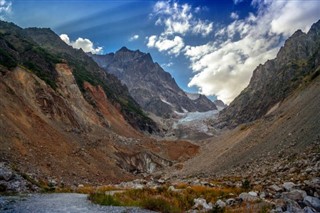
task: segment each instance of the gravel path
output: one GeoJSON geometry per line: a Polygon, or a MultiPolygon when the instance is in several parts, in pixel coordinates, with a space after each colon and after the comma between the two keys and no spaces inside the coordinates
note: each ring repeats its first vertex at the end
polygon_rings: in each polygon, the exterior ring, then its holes
{"type": "Polygon", "coordinates": [[[63,193],[55,194],[35,194],[24,196],[0,196],[0,212],[7,213],[77,213],[79,212],[84,213],[88,212],[93,213],[107,212],[114,213],[151,213],[151,211],[141,209],[134,207],[124,207],[102,206],[93,204],[87,200],[87,195],[81,194],[63,193]]]}

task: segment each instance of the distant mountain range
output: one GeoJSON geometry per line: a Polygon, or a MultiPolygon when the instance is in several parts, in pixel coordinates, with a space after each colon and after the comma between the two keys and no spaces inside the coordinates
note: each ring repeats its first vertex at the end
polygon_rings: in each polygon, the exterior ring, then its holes
{"type": "Polygon", "coordinates": [[[198,111],[202,112],[217,109],[216,105],[205,96],[197,94],[190,95],[185,93],[176,83],[173,77],[167,72],[165,72],[159,64],[154,62],[150,54],[141,52],[139,50],[133,51],[123,47],[115,53],[112,53],[104,55],[90,55],[97,63],[100,67],[104,68],[107,72],[117,76],[128,88],[131,95],[144,110],[164,118],[169,118],[176,112],[193,112],[198,111]]]}

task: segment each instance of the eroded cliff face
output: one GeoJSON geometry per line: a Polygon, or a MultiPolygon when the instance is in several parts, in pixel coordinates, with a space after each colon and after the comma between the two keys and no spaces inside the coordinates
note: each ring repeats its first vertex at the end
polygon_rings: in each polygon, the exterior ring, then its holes
{"type": "MultiPolygon", "coordinates": [[[[111,104],[101,87],[85,83],[85,98],[78,87],[72,74],[73,70],[65,63],[56,64],[57,80],[57,88],[53,89],[31,72],[23,67],[18,67],[10,71],[1,65],[0,88],[1,101],[0,106],[0,161],[7,161],[22,173],[26,173],[36,179],[46,181],[53,179],[59,183],[69,184],[92,183],[100,184],[121,181],[136,178],[132,171],[140,171],[140,173],[149,173],[171,164],[176,158],[171,156],[168,143],[159,143],[147,138],[132,127],[123,117],[118,108],[111,104]],[[130,170],[125,166],[120,166],[119,162],[128,162],[128,156],[135,156],[133,161],[141,163],[130,163],[130,170]],[[127,153],[122,158],[117,153],[127,153]],[[93,103],[87,103],[89,99],[93,103]]],[[[175,148],[181,152],[188,149],[189,144],[197,150],[197,146],[185,142],[183,146],[175,148]]],[[[195,151],[187,156],[194,156],[198,152],[195,151]]]]}
{"type": "Polygon", "coordinates": [[[252,121],[262,117],[277,104],[279,104],[293,91],[301,85],[306,79],[310,75],[316,74],[319,70],[320,62],[320,21],[319,21],[313,25],[307,34],[306,34],[299,30],[296,32],[288,39],[280,50],[275,59],[267,61],[264,65],[260,65],[254,70],[253,75],[247,88],[243,90],[239,96],[220,114],[218,123],[217,121],[215,126],[222,127],[234,127],[240,124],[252,121]]]}

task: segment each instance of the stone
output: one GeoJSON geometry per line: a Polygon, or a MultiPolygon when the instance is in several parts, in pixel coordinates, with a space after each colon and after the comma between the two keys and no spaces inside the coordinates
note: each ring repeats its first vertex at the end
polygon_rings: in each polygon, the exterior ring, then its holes
{"type": "Polygon", "coordinates": [[[168,191],[176,192],[180,192],[184,189],[177,189],[173,186],[170,186],[168,189],[168,191]]]}
{"type": "Polygon", "coordinates": [[[292,182],[284,182],[282,186],[283,186],[283,188],[287,191],[291,191],[292,190],[294,186],[295,186],[297,185],[292,182]]]}
{"type": "Polygon", "coordinates": [[[13,173],[4,162],[0,162],[0,180],[9,181],[14,178],[14,174],[13,173]]]}
{"type": "Polygon", "coordinates": [[[194,199],[195,206],[194,204],[193,209],[203,209],[207,211],[212,210],[213,206],[212,207],[212,203],[210,203],[208,204],[205,199],[201,198],[198,198],[194,199]]]}
{"type": "Polygon", "coordinates": [[[230,198],[226,200],[226,204],[229,206],[232,206],[236,204],[236,200],[234,198],[230,198]]]}
{"type": "Polygon", "coordinates": [[[256,192],[250,191],[248,194],[252,196],[257,197],[258,195],[256,192]]]}
{"type": "Polygon", "coordinates": [[[259,196],[262,200],[263,199],[266,198],[266,193],[265,192],[261,192],[259,196]]]}
{"type": "Polygon", "coordinates": [[[283,211],[281,207],[276,207],[276,209],[273,209],[269,212],[272,213],[283,213],[283,211]]]}
{"type": "Polygon", "coordinates": [[[292,200],[286,199],[286,209],[287,211],[285,212],[294,213],[304,213],[304,212],[301,208],[300,206],[296,201],[292,200]]]}
{"type": "Polygon", "coordinates": [[[304,213],[317,213],[317,211],[312,208],[308,206],[304,207],[303,211],[304,209],[304,213]]]}
{"type": "Polygon", "coordinates": [[[166,181],[162,179],[158,179],[157,182],[160,184],[164,184],[165,182],[166,181]]]}
{"type": "Polygon", "coordinates": [[[257,201],[259,198],[257,196],[253,196],[248,193],[244,192],[240,194],[239,197],[241,199],[244,201],[257,201]]]}
{"type": "Polygon", "coordinates": [[[314,208],[315,210],[320,211],[320,199],[315,197],[310,196],[306,196],[303,201],[303,203],[310,207],[314,208]]]}
{"type": "Polygon", "coordinates": [[[293,190],[289,192],[286,192],[282,193],[282,198],[288,199],[296,201],[302,201],[307,195],[307,193],[306,192],[302,190],[296,190],[298,189],[294,190],[293,190]]]}
{"type": "Polygon", "coordinates": [[[281,192],[282,190],[283,189],[278,186],[274,184],[272,185],[268,188],[275,192],[281,192]]]}
{"type": "Polygon", "coordinates": [[[226,207],[226,203],[220,199],[218,200],[216,200],[218,201],[214,204],[220,208],[225,208],[226,207]]]}

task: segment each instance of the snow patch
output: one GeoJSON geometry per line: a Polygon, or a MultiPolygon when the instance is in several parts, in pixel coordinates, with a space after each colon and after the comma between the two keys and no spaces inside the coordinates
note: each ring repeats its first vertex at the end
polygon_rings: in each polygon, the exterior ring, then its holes
{"type": "Polygon", "coordinates": [[[173,107],[173,104],[169,102],[162,98],[160,98],[161,101],[173,107]]]}

